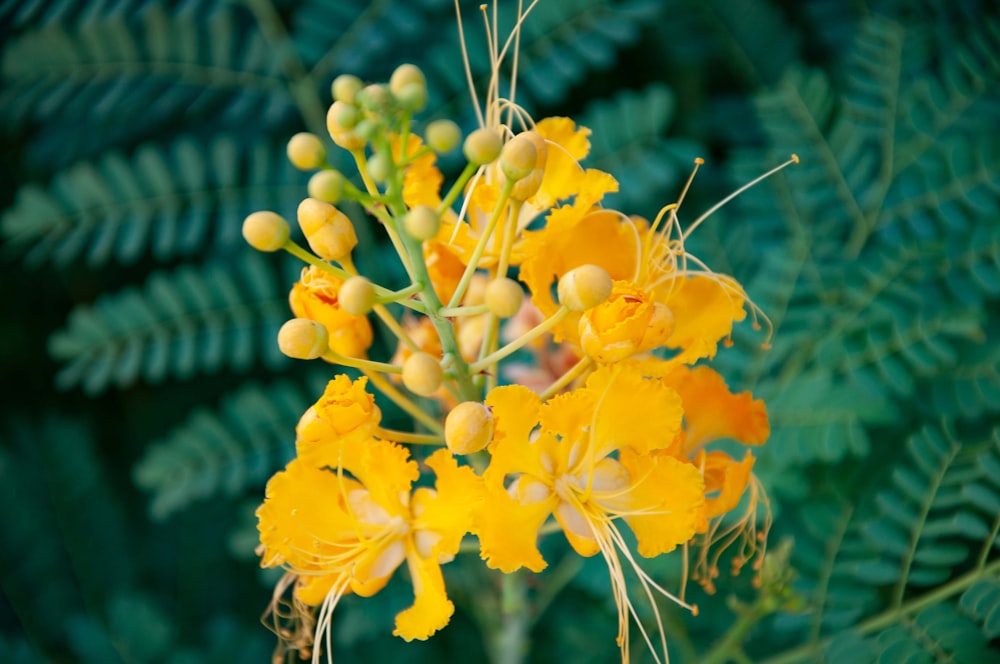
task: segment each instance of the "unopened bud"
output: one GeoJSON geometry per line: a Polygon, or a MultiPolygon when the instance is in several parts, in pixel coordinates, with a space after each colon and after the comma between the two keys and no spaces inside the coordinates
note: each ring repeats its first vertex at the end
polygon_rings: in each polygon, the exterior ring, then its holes
{"type": "Polygon", "coordinates": [[[371,84],[361,89],[357,94],[355,100],[357,105],[368,114],[375,116],[380,115],[389,109],[393,103],[393,95],[387,87],[381,84],[371,84]]]}
{"type": "Polygon", "coordinates": [[[288,222],[278,214],[268,211],[259,211],[251,214],[245,218],[242,227],[242,233],[245,240],[255,249],[265,252],[272,252],[281,249],[289,238],[290,230],[288,222]]]}
{"type": "Polygon", "coordinates": [[[426,353],[420,352],[414,354],[407,358],[402,367],[402,376],[403,384],[413,393],[422,396],[431,396],[441,387],[443,380],[443,371],[438,360],[426,353]]]}
{"type": "Polygon", "coordinates": [[[448,449],[456,454],[470,454],[484,449],[493,438],[494,422],[491,410],[483,404],[478,402],[464,402],[457,405],[448,415],[445,422],[445,439],[448,449]]]}
{"type": "Polygon", "coordinates": [[[411,111],[420,111],[427,102],[427,91],[426,80],[422,72],[417,66],[410,64],[403,64],[396,68],[390,79],[389,86],[390,91],[394,94],[404,108],[411,111]]]}
{"type": "Polygon", "coordinates": [[[405,216],[403,222],[404,228],[409,235],[415,239],[421,241],[426,241],[435,237],[439,229],[439,218],[437,213],[433,208],[423,205],[419,205],[410,210],[405,216]]]}
{"type": "Polygon", "coordinates": [[[538,153],[534,142],[530,137],[533,132],[526,132],[516,136],[505,144],[500,154],[500,167],[505,176],[512,181],[517,181],[529,175],[535,168],[538,158],[538,153]]]}
{"type": "Polygon", "coordinates": [[[548,147],[543,137],[535,131],[526,131],[511,140],[508,145],[518,139],[522,139],[531,143],[535,147],[536,159],[531,171],[516,182],[511,192],[511,199],[523,201],[534,195],[540,187],[544,176],[548,147]]]}
{"type": "Polygon", "coordinates": [[[323,324],[313,320],[302,318],[294,318],[283,324],[278,333],[278,344],[282,353],[289,357],[297,359],[315,359],[326,353],[329,347],[328,331],[323,324]]]}
{"type": "Polygon", "coordinates": [[[444,153],[449,152],[459,145],[462,138],[461,130],[455,122],[447,119],[442,119],[431,122],[427,125],[425,133],[425,139],[428,146],[435,151],[439,153],[444,153]]]}
{"type": "Polygon", "coordinates": [[[340,116],[347,103],[342,101],[336,101],[330,107],[327,114],[327,129],[334,143],[343,148],[350,151],[355,151],[364,147],[365,141],[349,127],[342,125],[340,120],[340,116]]]}
{"type": "Polygon", "coordinates": [[[503,142],[498,132],[489,128],[482,128],[474,131],[467,136],[463,145],[463,152],[468,161],[476,165],[483,165],[491,163],[497,159],[503,146],[503,142]]]}
{"type": "Polygon", "coordinates": [[[516,314],[520,309],[524,296],[524,292],[519,284],[515,280],[508,278],[499,278],[490,281],[486,288],[485,301],[491,313],[500,318],[507,318],[516,314]]]}
{"type": "Polygon", "coordinates": [[[305,198],[298,207],[297,216],[299,224],[312,250],[321,258],[327,260],[338,261],[349,255],[358,242],[352,223],[349,218],[332,205],[313,198],[305,198]]]}
{"type": "Polygon", "coordinates": [[[347,279],[341,286],[338,293],[338,302],[341,309],[349,314],[358,315],[364,315],[371,311],[376,301],[376,294],[374,286],[371,281],[362,276],[354,276],[347,279]]]}
{"type": "Polygon", "coordinates": [[[335,78],[332,84],[331,91],[334,100],[343,102],[347,104],[354,104],[356,93],[363,88],[363,83],[358,77],[348,74],[344,74],[335,78]]]}
{"type": "Polygon", "coordinates": [[[307,132],[300,132],[291,137],[287,145],[286,152],[291,163],[299,170],[311,170],[320,168],[325,164],[326,151],[322,141],[314,134],[307,132]]]}
{"type": "Polygon", "coordinates": [[[333,170],[322,170],[315,173],[310,179],[307,186],[307,190],[310,197],[314,198],[327,203],[337,203],[343,196],[346,179],[339,171],[333,170]]]}
{"type": "Polygon", "coordinates": [[[612,292],[613,282],[607,271],[597,265],[585,264],[567,272],[559,281],[557,291],[560,304],[574,311],[585,311],[606,301],[612,292]]]}

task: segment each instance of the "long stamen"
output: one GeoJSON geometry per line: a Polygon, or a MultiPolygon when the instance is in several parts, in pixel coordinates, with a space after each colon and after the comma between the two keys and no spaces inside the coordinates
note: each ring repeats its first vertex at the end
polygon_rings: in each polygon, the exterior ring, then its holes
{"type": "Polygon", "coordinates": [[[465,73],[468,87],[472,98],[472,104],[477,116],[478,123],[480,127],[485,127],[485,121],[479,103],[472,74],[464,33],[459,0],[454,0],[454,4],[456,13],[456,22],[460,41],[460,45],[465,73]]]}

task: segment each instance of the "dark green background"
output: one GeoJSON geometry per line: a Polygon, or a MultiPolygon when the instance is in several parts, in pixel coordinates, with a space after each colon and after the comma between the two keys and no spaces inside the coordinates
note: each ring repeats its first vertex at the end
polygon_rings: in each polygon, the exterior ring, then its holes
{"type": "MultiPolygon", "coordinates": [[[[796,152],[803,162],[744,195],[700,227],[689,248],[718,271],[734,274],[776,324],[772,351],[760,350],[763,335],[744,325],[715,363],[736,390],[750,389],[768,403],[774,432],[757,465],[776,514],[772,542],[792,537],[795,598],[754,623],[737,662],[986,662],[1000,657],[1000,561],[996,548],[1000,517],[1000,23],[994,2],[769,2],[762,0],[544,0],[525,25],[518,100],[535,115],[568,114],[593,130],[590,165],[614,173],[622,190],[609,204],[646,216],[674,200],[695,156],[707,158],[680,216],[688,223],[721,196],[796,152]]],[[[291,217],[307,178],[286,165],[283,141],[307,127],[321,134],[331,79],[344,71],[376,82],[407,60],[425,69],[432,96],[423,120],[446,116],[473,127],[450,2],[442,0],[271,2],[34,2],[0,3],[2,267],[0,504],[4,505],[0,554],[0,662],[261,662],[269,660],[273,637],[258,623],[275,577],[256,567],[254,516],[266,479],[293,454],[293,423],[330,377],[328,370],[281,358],[273,341],[296,269],[293,261],[253,254],[238,236],[243,215],[268,207],[291,217]]],[[[372,600],[345,599],[334,622],[339,661],[473,661],[485,658],[481,635],[497,620],[497,580],[473,555],[445,568],[457,614],[448,628],[425,644],[407,644],[390,636],[392,615],[409,601],[404,578],[372,600]]],[[[613,606],[602,561],[580,561],[555,537],[545,548],[553,569],[530,582],[537,609],[530,661],[615,662],[613,606]]],[[[693,589],[699,618],[666,606],[673,662],[700,662],[737,619],[726,598],[755,603],[747,574],[733,581],[724,575],[714,598],[693,589]]],[[[375,228],[357,215],[363,268],[391,287],[401,277],[375,228]]],[[[475,74],[481,83],[486,63],[476,2],[464,9],[475,74]]],[[[645,563],[668,587],[676,583],[676,560],[645,563]]]]}

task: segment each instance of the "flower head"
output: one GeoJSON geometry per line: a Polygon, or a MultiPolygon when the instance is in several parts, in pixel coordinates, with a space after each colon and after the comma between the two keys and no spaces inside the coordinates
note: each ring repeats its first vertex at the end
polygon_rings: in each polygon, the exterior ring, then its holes
{"type": "Polygon", "coordinates": [[[339,354],[350,357],[362,357],[373,342],[372,329],[367,317],[350,314],[341,309],[338,302],[338,294],[343,281],[337,277],[314,266],[303,268],[300,280],[294,284],[289,296],[290,306],[296,317],[311,319],[323,324],[328,331],[330,349],[339,354]]]}

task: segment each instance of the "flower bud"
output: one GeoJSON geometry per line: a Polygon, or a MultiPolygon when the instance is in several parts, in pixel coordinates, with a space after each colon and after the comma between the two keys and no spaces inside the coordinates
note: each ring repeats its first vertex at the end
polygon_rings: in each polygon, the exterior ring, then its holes
{"type": "Polygon", "coordinates": [[[314,170],[322,167],[325,163],[326,151],[322,141],[314,134],[307,132],[301,132],[292,136],[286,147],[286,153],[290,162],[299,170],[314,170]]]}
{"type": "Polygon", "coordinates": [[[290,230],[288,222],[278,214],[268,211],[259,211],[251,214],[245,218],[242,227],[242,233],[245,240],[255,249],[265,252],[272,252],[281,249],[289,238],[290,230]]]}
{"type": "Polygon", "coordinates": [[[345,129],[352,129],[364,118],[358,107],[351,104],[340,104],[336,112],[336,120],[338,125],[345,129]]]}
{"type": "Polygon", "coordinates": [[[579,324],[580,345],[586,355],[602,363],[611,363],[621,361],[633,355],[649,351],[664,344],[674,330],[674,316],[667,306],[652,299],[646,291],[626,282],[615,282],[611,295],[607,301],[594,307],[581,316],[579,324]]]}
{"type": "Polygon", "coordinates": [[[487,165],[497,159],[503,146],[503,142],[498,132],[489,128],[482,128],[474,131],[467,136],[463,145],[463,152],[468,161],[476,165],[487,165]]]}
{"type": "Polygon", "coordinates": [[[387,155],[382,153],[376,153],[367,160],[367,167],[368,173],[374,182],[379,183],[385,183],[389,178],[391,174],[393,166],[391,158],[387,155]]]}
{"type": "Polygon", "coordinates": [[[559,303],[573,311],[585,311],[606,301],[612,292],[613,282],[607,271],[597,265],[585,264],[567,272],[558,282],[557,292],[559,303]]]}
{"type": "Polygon", "coordinates": [[[318,358],[328,351],[329,345],[328,331],[324,325],[313,320],[302,318],[294,318],[283,324],[278,333],[278,342],[281,352],[287,356],[292,358],[305,360],[318,358]]]}
{"type": "Polygon", "coordinates": [[[336,101],[330,107],[327,114],[327,129],[334,143],[343,148],[350,151],[355,151],[364,147],[365,143],[364,139],[360,138],[352,129],[341,124],[340,116],[347,103],[342,101],[336,101]]]}
{"type": "Polygon", "coordinates": [[[418,112],[425,107],[427,100],[427,90],[426,85],[411,83],[404,86],[400,92],[396,95],[400,105],[406,110],[413,112],[418,112]]]}
{"type": "Polygon", "coordinates": [[[425,77],[419,68],[411,64],[403,64],[396,68],[390,78],[389,89],[405,109],[412,111],[420,111],[427,102],[427,89],[425,77]]]}
{"type": "Polygon", "coordinates": [[[421,241],[426,241],[435,237],[438,231],[440,222],[437,212],[433,208],[423,205],[418,205],[409,211],[405,216],[403,220],[404,228],[409,235],[415,239],[421,241]]]}
{"type": "Polygon", "coordinates": [[[470,454],[484,449],[493,438],[494,422],[491,410],[482,403],[469,401],[458,404],[448,415],[445,422],[445,441],[450,451],[456,454],[470,454]]]}
{"type": "Polygon", "coordinates": [[[387,87],[381,84],[371,84],[361,89],[357,94],[355,100],[357,105],[370,116],[379,116],[391,108],[394,102],[393,95],[387,87]]]}
{"type": "Polygon", "coordinates": [[[449,152],[455,148],[461,141],[462,137],[461,130],[455,122],[447,119],[442,119],[431,122],[427,125],[425,133],[426,144],[438,153],[444,153],[449,152]]]}
{"type": "Polygon", "coordinates": [[[313,198],[305,198],[298,207],[297,216],[299,224],[312,250],[322,259],[337,261],[349,255],[358,242],[352,223],[349,218],[332,205],[313,198]]]}
{"type": "Polygon", "coordinates": [[[499,278],[490,281],[486,288],[485,301],[491,313],[500,318],[507,318],[516,314],[519,310],[524,297],[524,292],[521,287],[515,280],[508,278],[499,278]]]}
{"type": "Polygon", "coordinates": [[[346,179],[339,171],[333,170],[322,170],[315,173],[310,179],[307,186],[307,190],[310,197],[314,198],[327,203],[337,203],[343,196],[346,179]]]}
{"type": "Polygon", "coordinates": [[[535,131],[528,131],[520,134],[507,144],[509,144],[519,139],[530,142],[534,146],[536,153],[536,159],[532,171],[517,181],[511,193],[511,199],[523,201],[534,195],[540,187],[544,177],[548,147],[543,137],[535,131]]]}
{"type": "Polygon", "coordinates": [[[535,145],[530,136],[533,132],[526,132],[516,136],[504,145],[500,155],[500,169],[510,181],[517,181],[529,175],[535,168],[538,158],[538,153],[535,145]]]}
{"type": "Polygon", "coordinates": [[[340,288],[338,294],[338,299],[341,309],[350,314],[357,315],[364,315],[371,311],[375,303],[376,295],[374,285],[366,278],[362,276],[354,276],[347,279],[340,288]]]}
{"type": "Polygon", "coordinates": [[[443,380],[443,371],[438,360],[426,353],[421,352],[412,354],[403,364],[402,373],[403,384],[413,393],[422,396],[431,396],[441,387],[443,380]]]}
{"type": "Polygon", "coordinates": [[[348,104],[354,104],[356,93],[361,90],[363,86],[362,82],[358,77],[348,74],[344,74],[335,78],[332,84],[331,90],[333,99],[348,104]]]}

